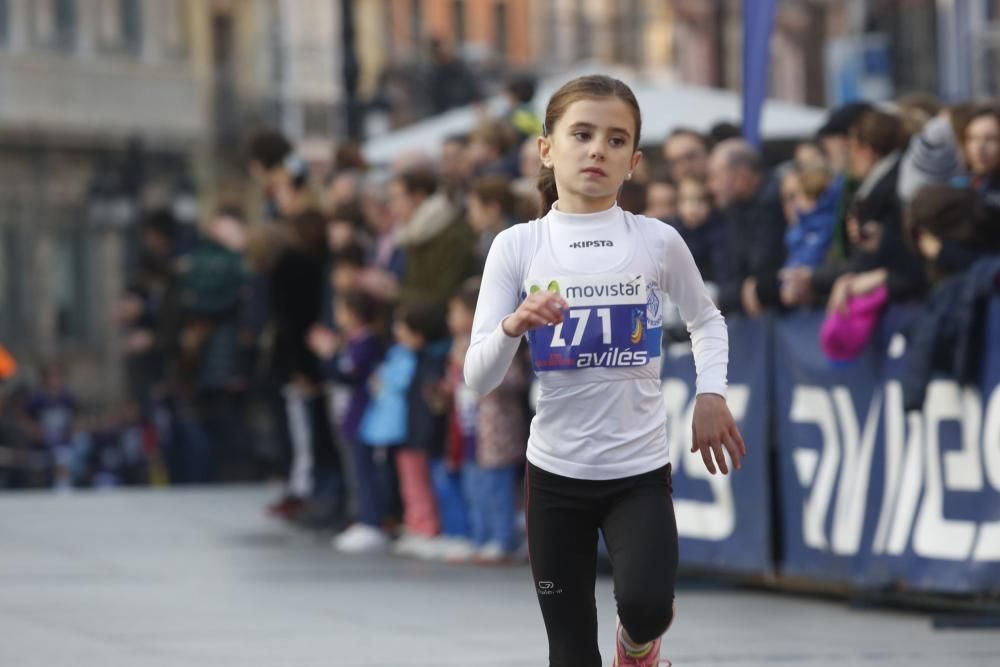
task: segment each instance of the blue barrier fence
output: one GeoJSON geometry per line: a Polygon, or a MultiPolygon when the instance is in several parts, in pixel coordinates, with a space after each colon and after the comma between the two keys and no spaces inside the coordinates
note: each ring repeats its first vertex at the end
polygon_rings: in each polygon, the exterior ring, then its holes
{"type": "Polygon", "coordinates": [[[904,413],[901,379],[906,362],[905,341],[899,332],[906,312],[890,310],[877,337],[863,356],[852,364],[832,365],[819,350],[818,335],[822,315],[802,314],[774,320],[730,319],[730,404],[751,451],[742,471],[729,477],[708,475],[699,455],[689,453],[694,370],[689,348],[670,347],[664,361],[664,395],[670,426],[670,442],[675,464],[675,502],[683,563],[745,573],[770,571],[869,588],[900,585],[913,590],[964,593],[1000,592],[1000,297],[989,302],[985,353],[980,385],[963,387],[944,377],[931,382],[922,412],[904,413]]]}

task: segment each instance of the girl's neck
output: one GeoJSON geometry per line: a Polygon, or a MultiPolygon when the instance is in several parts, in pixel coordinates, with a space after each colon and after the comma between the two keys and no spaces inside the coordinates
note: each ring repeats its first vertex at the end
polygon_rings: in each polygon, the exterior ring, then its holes
{"type": "Polygon", "coordinates": [[[595,198],[587,197],[567,192],[567,196],[560,195],[558,202],[558,210],[563,213],[572,214],[584,214],[595,213],[607,210],[611,208],[615,205],[617,199],[616,194],[608,197],[595,198]]]}

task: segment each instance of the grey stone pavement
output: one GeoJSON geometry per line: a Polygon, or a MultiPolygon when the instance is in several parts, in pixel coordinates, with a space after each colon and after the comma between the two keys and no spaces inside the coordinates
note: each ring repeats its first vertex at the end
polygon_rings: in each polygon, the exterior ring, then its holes
{"type": "MultiPolygon", "coordinates": [[[[478,568],[399,560],[389,557],[346,557],[332,552],[327,541],[264,519],[260,510],[275,492],[262,486],[221,490],[82,492],[62,496],[36,493],[0,495],[0,667],[116,667],[237,666],[241,667],[422,666],[540,667],[546,664],[543,628],[526,567],[478,568]]],[[[1000,630],[935,631],[926,615],[849,607],[842,603],[725,588],[687,585],[678,592],[678,619],[665,641],[665,654],[679,666],[754,667],[768,665],[819,667],[870,666],[874,667],[1000,665],[1000,630]]],[[[614,612],[610,582],[601,578],[597,589],[605,663],[611,663],[614,612]]]]}

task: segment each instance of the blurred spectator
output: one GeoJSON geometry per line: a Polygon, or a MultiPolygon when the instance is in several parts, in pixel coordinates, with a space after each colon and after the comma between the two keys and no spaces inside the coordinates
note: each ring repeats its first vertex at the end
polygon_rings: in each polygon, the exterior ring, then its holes
{"type": "Polygon", "coordinates": [[[438,173],[440,177],[442,187],[455,203],[464,195],[468,182],[469,172],[467,168],[467,162],[466,153],[468,149],[469,139],[467,135],[453,135],[446,138],[441,147],[438,173]]]}
{"type": "Polygon", "coordinates": [[[717,279],[713,258],[723,240],[724,227],[723,218],[713,209],[710,194],[706,185],[700,180],[693,178],[686,178],[679,182],[677,216],[669,221],[678,231],[690,250],[703,279],[709,283],[714,283],[717,279]]]}
{"type": "MultiPolygon", "coordinates": [[[[374,456],[375,450],[363,443],[359,435],[360,425],[371,399],[369,388],[370,379],[383,358],[384,350],[378,331],[382,305],[377,300],[363,292],[346,290],[338,293],[334,309],[337,334],[329,330],[313,329],[309,335],[309,347],[323,361],[325,376],[347,394],[343,409],[335,415],[339,438],[343,443],[352,463],[354,496],[358,523],[377,529],[382,525],[381,483],[374,456]]],[[[328,523],[338,518],[335,514],[322,517],[328,523]]]]}
{"type": "Polygon", "coordinates": [[[355,198],[351,200],[341,204],[331,210],[327,217],[327,246],[330,252],[334,253],[347,245],[356,244],[366,248],[371,247],[370,231],[366,224],[365,214],[355,198]]]}
{"type": "Polygon", "coordinates": [[[427,150],[421,149],[413,149],[398,153],[393,160],[391,164],[390,171],[393,175],[397,175],[412,171],[426,170],[435,171],[435,162],[431,155],[427,150]]]}
{"type": "Polygon", "coordinates": [[[928,184],[947,184],[962,173],[963,166],[949,110],[927,121],[921,132],[911,137],[908,147],[901,161],[897,193],[903,205],[908,204],[919,189],[928,184]]]}
{"type": "Polygon", "coordinates": [[[442,305],[430,303],[415,303],[403,306],[396,322],[397,339],[416,354],[416,363],[413,376],[407,394],[407,435],[405,443],[395,454],[400,483],[400,492],[403,499],[405,531],[395,550],[399,555],[432,556],[436,546],[430,539],[440,533],[440,518],[430,476],[430,461],[443,457],[447,433],[447,415],[436,400],[438,388],[445,377],[451,341],[447,336],[445,309],[442,305]]]}
{"type": "Polygon", "coordinates": [[[848,158],[848,135],[850,130],[865,112],[873,109],[872,105],[866,102],[853,102],[831,110],[824,125],[818,130],[818,136],[832,171],[836,174],[842,174],[847,172],[849,167],[848,158]]]}
{"type": "Polygon", "coordinates": [[[518,221],[523,222],[537,218],[540,202],[540,196],[537,187],[539,173],[542,165],[538,150],[537,139],[531,138],[522,142],[519,149],[518,160],[518,176],[512,183],[511,188],[516,198],[515,217],[518,221]]]}
{"type": "Polygon", "coordinates": [[[777,184],[768,180],[760,153],[743,139],[729,139],[716,146],[710,158],[708,184],[724,219],[724,230],[713,260],[713,266],[719,289],[719,307],[725,313],[741,313],[754,317],[761,315],[766,310],[780,305],[778,273],[784,261],[784,236],[785,224],[777,184]]]}
{"type": "Polygon", "coordinates": [[[535,94],[536,84],[533,76],[526,74],[522,74],[513,77],[507,82],[505,92],[509,109],[504,118],[520,135],[519,140],[534,139],[542,134],[542,120],[532,105],[535,94]]]}
{"type": "Polygon", "coordinates": [[[964,272],[977,261],[991,254],[1000,253],[1000,246],[996,237],[994,221],[989,218],[992,213],[973,190],[942,185],[926,185],[917,192],[908,211],[910,232],[920,254],[929,264],[933,277],[938,280],[964,272]]]}
{"type": "Polygon", "coordinates": [[[831,243],[836,214],[836,208],[842,185],[842,178],[835,178],[830,170],[822,163],[811,163],[805,166],[791,168],[782,179],[782,195],[786,220],[789,226],[785,236],[787,257],[785,267],[804,266],[816,268],[822,264],[831,243]],[[790,183],[791,189],[785,188],[790,183]]]}
{"type": "Polygon", "coordinates": [[[178,297],[181,310],[180,351],[181,385],[178,398],[197,423],[183,423],[190,455],[198,457],[197,473],[189,468],[192,481],[213,481],[220,475],[226,480],[247,479],[252,450],[244,413],[249,370],[246,366],[247,353],[241,348],[240,325],[245,304],[248,272],[244,254],[248,242],[242,211],[234,208],[222,208],[210,221],[203,237],[184,261],[178,282],[178,297]]]}
{"type": "MultiPolygon", "coordinates": [[[[44,485],[48,458],[33,445],[29,432],[30,427],[25,408],[27,400],[27,389],[22,386],[12,386],[10,381],[11,375],[0,374],[0,490],[26,488],[44,485]]],[[[11,366],[7,365],[6,370],[11,372],[11,366]]],[[[10,364],[14,362],[6,354],[10,364]]]]}
{"type": "MultiPolygon", "coordinates": [[[[279,256],[270,276],[270,291],[274,330],[271,358],[273,376],[282,388],[287,426],[292,446],[292,460],[287,495],[268,509],[274,515],[293,518],[305,510],[307,499],[312,499],[317,512],[323,512],[339,501],[340,463],[320,389],[322,373],[317,359],[307,344],[308,331],[321,320],[326,222],[321,212],[309,208],[295,215],[297,205],[281,210],[293,214],[288,223],[288,243],[279,256]]],[[[302,194],[287,197],[279,196],[279,202],[299,202],[302,194]]]]}
{"type": "Polygon", "coordinates": [[[918,257],[902,237],[899,228],[873,220],[866,220],[863,206],[859,203],[848,215],[847,225],[848,260],[841,262],[829,261],[813,276],[812,284],[821,286],[817,292],[821,296],[829,292],[828,311],[845,309],[852,298],[864,297],[885,287],[887,299],[892,302],[906,302],[922,297],[926,288],[926,277],[918,257]],[[832,288],[827,292],[821,288],[832,279],[832,288]]]}
{"type": "Polygon", "coordinates": [[[841,231],[835,230],[834,245],[823,266],[814,272],[802,267],[783,277],[799,283],[792,289],[799,295],[810,293],[818,300],[828,299],[828,310],[845,310],[851,300],[867,296],[884,287],[889,301],[907,301],[920,296],[926,287],[926,279],[921,264],[903,235],[901,224],[901,204],[897,195],[900,154],[901,123],[898,118],[881,111],[869,110],[864,112],[850,132],[849,149],[850,175],[858,185],[841,231]]]}
{"type": "Polygon", "coordinates": [[[833,171],[821,145],[816,141],[802,141],[796,145],[793,160],[795,166],[799,168],[806,168],[813,165],[818,165],[832,172],[833,171]]]}
{"type": "Polygon", "coordinates": [[[434,38],[429,42],[430,64],[428,79],[428,89],[433,113],[438,114],[450,109],[479,101],[482,96],[476,78],[463,61],[456,56],[450,46],[440,39],[434,38]]]}
{"type": "Polygon", "coordinates": [[[693,130],[684,128],[679,128],[672,131],[665,141],[663,152],[671,177],[675,183],[679,183],[682,179],[690,177],[703,180],[707,177],[709,148],[707,139],[701,134],[693,130]]]}
{"type": "Polygon", "coordinates": [[[899,231],[901,223],[901,205],[897,195],[902,127],[899,118],[884,112],[871,110],[864,113],[850,132],[849,143],[849,168],[851,176],[859,183],[854,195],[854,201],[863,220],[875,221],[899,231]]]}
{"type": "Polygon", "coordinates": [[[391,211],[388,202],[388,187],[381,183],[371,182],[366,188],[362,203],[365,219],[373,238],[366,270],[363,277],[365,289],[385,302],[395,301],[398,297],[400,284],[405,271],[405,252],[398,242],[396,220],[391,211]]]}
{"type": "Polygon", "coordinates": [[[432,171],[422,169],[402,173],[390,184],[390,207],[397,224],[397,240],[406,253],[406,265],[400,293],[403,304],[426,300],[444,305],[448,297],[465,278],[478,273],[480,266],[475,252],[473,232],[444,193],[438,191],[437,181],[432,171]]]}
{"type": "Polygon", "coordinates": [[[335,298],[338,293],[354,289],[363,284],[363,278],[366,267],[366,253],[363,247],[356,243],[352,243],[338,249],[332,256],[332,270],[330,274],[330,282],[333,287],[332,294],[335,298]]]}
{"type": "Polygon", "coordinates": [[[707,134],[707,139],[709,150],[726,140],[742,138],[742,131],[740,127],[732,122],[725,121],[721,121],[712,125],[707,134]]]}
{"type": "Polygon", "coordinates": [[[515,494],[517,469],[523,462],[527,438],[525,404],[528,376],[522,357],[515,358],[500,385],[486,396],[479,398],[464,382],[461,371],[468,346],[479,289],[479,279],[469,279],[449,301],[448,324],[453,340],[449,380],[450,392],[453,398],[454,430],[459,435],[457,457],[461,462],[461,478],[473,552],[463,552],[464,545],[453,546],[450,555],[454,561],[466,556],[482,563],[497,563],[509,561],[519,546],[515,528],[516,502],[515,494]]]}
{"type": "Polygon", "coordinates": [[[468,220],[471,227],[479,236],[479,254],[484,261],[493,241],[499,233],[516,222],[514,218],[515,199],[509,178],[502,176],[489,176],[480,179],[475,182],[467,199],[468,220]]]}
{"type": "Polygon", "coordinates": [[[967,177],[954,179],[953,183],[970,187],[982,194],[990,205],[1000,210],[1000,112],[993,108],[982,108],[975,111],[968,120],[961,135],[961,147],[967,170],[967,177]]]}
{"type": "Polygon", "coordinates": [[[649,182],[646,187],[646,198],[644,215],[659,219],[666,222],[675,218],[678,212],[678,191],[677,186],[664,171],[654,171],[649,182]]]}
{"type": "Polygon", "coordinates": [[[150,413],[168,397],[167,376],[176,356],[178,313],[176,285],[175,246],[178,224],[167,210],[156,210],[147,214],[140,226],[140,252],[137,269],[128,281],[128,287],[116,309],[116,318],[123,333],[129,391],[150,413]]]}
{"type": "Polygon", "coordinates": [[[385,475],[379,476],[379,469],[385,470],[388,457],[407,441],[408,413],[407,393],[412,383],[416,366],[416,353],[411,347],[413,342],[406,324],[398,315],[393,330],[395,340],[369,381],[369,400],[356,431],[359,443],[372,451],[353,450],[358,497],[357,521],[334,539],[333,544],[337,550],[347,553],[377,553],[385,551],[389,544],[389,538],[383,528],[387,513],[389,489],[384,485],[361,486],[368,481],[385,479],[385,475]]]}
{"type": "Polygon", "coordinates": [[[896,103],[897,114],[901,118],[904,142],[909,142],[910,138],[920,133],[928,122],[940,112],[941,107],[937,99],[932,95],[921,93],[913,93],[899,98],[896,103]]]}
{"type": "Polygon", "coordinates": [[[363,172],[368,169],[368,165],[364,157],[360,146],[356,143],[350,141],[346,141],[338,144],[334,151],[331,168],[334,172],[345,171],[363,172]]]}
{"type": "Polygon", "coordinates": [[[490,175],[513,175],[517,167],[517,155],[510,152],[519,145],[519,137],[511,126],[496,120],[486,120],[479,123],[470,135],[465,155],[465,168],[469,177],[475,178],[490,175]]]}
{"type": "Polygon", "coordinates": [[[62,490],[71,488],[73,484],[73,442],[76,431],[76,422],[78,411],[78,399],[66,386],[62,369],[57,364],[49,363],[40,368],[40,385],[31,393],[26,406],[26,413],[30,420],[36,445],[51,461],[51,484],[55,489],[62,490]]]}
{"type": "Polygon", "coordinates": [[[267,216],[272,219],[278,217],[277,206],[273,198],[273,193],[278,181],[284,177],[285,161],[292,152],[292,146],[282,133],[276,130],[266,128],[257,131],[251,136],[248,146],[248,161],[251,178],[263,189],[267,216]]]}
{"type": "Polygon", "coordinates": [[[250,172],[253,178],[260,184],[266,187],[270,187],[280,171],[285,160],[292,151],[292,147],[283,134],[276,130],[270,129],[261,129],[251,136],[248,147],[250,172]]]}
{"type": "Polygon", "coordinates": [[[364,174],[361,170],[347,169],[332,171],[329,176],[324,194],[324,205],[326,210],[332,211],[342,207],[355,205],[360,198],[364,180],[364,174]]]}
{"type": "Polygon", "coordinates": [[[825,267],[810,278],[812,291],[822,297],[830,292],[833,283],[855,259],[857,253],[872,255],[877,249],[884,229],[888,229],[894,238],[901,236],[901,203],[897,195],[900,164],[901,123],[897,117],[881,111],[870,109],[862,112],[849,132],[848,149],[848,179],[845,185],[845,196],[850,198],[843,217],[839,217],[834,232],[832,251],[825,267]]]}
{"type": "Polygon", "coordinates": [[[638,215],[642,214],[646,207],[646,186],[642,183],[636,181],[632,179],[628,179],[623,183],[618,195],[617,202],[620,208],[631,213],[638,215]]]}
{"type": "Polygon", "coordinates": [[[782,199],[788,227],[785,236],[786,260],[781,276],[781,299],[783,304],[789,307],[805,304],[809,298],[804,282],[793,279],[796,267],[802,267],[811,272],[819,268],[823,263],[830,247],[836,222],[837,208],[843,185],[843,177],[835,177],[823,162],[810,162],[802,166],[797,165],[787,171],[782,179],[782,199]]]}

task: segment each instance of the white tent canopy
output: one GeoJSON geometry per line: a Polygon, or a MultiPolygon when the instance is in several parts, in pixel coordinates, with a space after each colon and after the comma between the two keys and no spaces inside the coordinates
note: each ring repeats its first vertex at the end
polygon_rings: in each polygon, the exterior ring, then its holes
{"type": "MultiPolygon", "coordinates": [[[[741,111],[740,95],[732,91],[651,81],[624,72],[609,72],[607,67],[587,66],[540,82],[534,101],[535,107],[541,115],[550,96],[564,83],[575,77],[591,73],[605,73],[623,80],[635,93],[643,115],[642,141],[644,145],[660,143],[676,127],[687,127],[706,132],[713,124],[723,121],[739,122],[741,111]]],[[[370,163],[387,164],[400,154],[423,150],[436,158],[445,137],[471,132],[479,120],[481,112],[470,106],[456,109],[400,129],[369,139],[363,146],[364,155],[370,163]]],[[[824,109],[768,99],[762,114],[761,133],[764,138],[799,137],[813,135],[822,124],[827,113],[824,109]]],[[[489,101],[487,106],[492,113],[501,113],[506,105],[501,97],[489,101]]]]}

